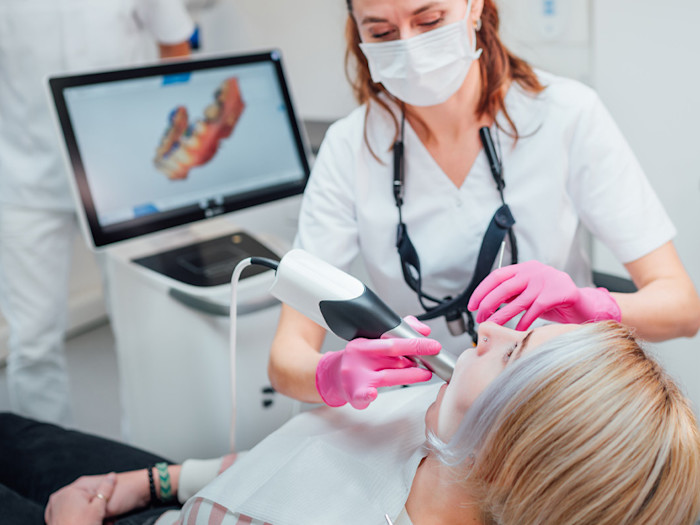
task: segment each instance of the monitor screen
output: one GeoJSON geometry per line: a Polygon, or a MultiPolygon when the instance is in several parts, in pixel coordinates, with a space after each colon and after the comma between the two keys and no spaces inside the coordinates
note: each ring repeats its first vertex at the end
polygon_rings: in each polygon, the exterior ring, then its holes
{"type": "Polygon", "coordinates": [[[258,54],[168,62],[152,66],[49,78],[49,84],[72,169],[74,186],[92,244],[98,247],[303,192],[309,173],[306,149],[286,84],[279,51],[258,54]]]}

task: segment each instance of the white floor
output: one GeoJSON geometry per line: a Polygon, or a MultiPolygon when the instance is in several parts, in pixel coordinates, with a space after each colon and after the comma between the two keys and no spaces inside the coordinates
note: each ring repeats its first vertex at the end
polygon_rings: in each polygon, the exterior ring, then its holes
{"type": "MultiPolygon", "coordinates": [[[[70,338],[66,342],[66,353],[71,381],[75,426],[79,430],[118,440],[121,440],[120,425],[120,408],[118,388],[117,364],[115,354],[114,338],[109,324],[106,322],[70,338]]],[[[9,411],[9,402],[7,388],[6,370],[4,366],[0,370],[0,411],[9,411]]]]}

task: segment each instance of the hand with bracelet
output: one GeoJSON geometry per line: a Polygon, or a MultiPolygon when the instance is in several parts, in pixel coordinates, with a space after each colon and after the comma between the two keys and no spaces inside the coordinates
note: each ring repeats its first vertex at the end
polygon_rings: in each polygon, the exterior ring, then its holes
{"type": "Polygon", "coordinates": [[[72,483],[61,489],[52,495],[47,506],[45,518],[49,525],[60,525],[69,523],[73,525],[91,525],[95,523],[102,523],[102,519],[124,514],[133,510],[176,501],[180,470],[182,466],[160,463],[145,469],[99,475],[82,476],[72,483]],[[75,502],[77,493],[83,494],[87,503],[95,498],[104,500],[104,514],[98,521],[94,521],[93,516],[86,514],[79,509],[75,502]],[[109,495],[101,492],[103,486],[110,477],[114,477],[114,485],[109,495]],[[164,490],[169,485],[169,491],[164,490]],[[150,470],[152,478],[148,475],[150,470]]]}
{"type": "Polygon", "coordinates": [[[89,482],[83,477],[53,493],[50,497],[44,515],[46,522],[51,525],[101,525],[104,519],[108,516],[106,507],[114,493],[116,485],[116,476],[113,472],[105,475],[95,476],[89,476],[89,482]]]}

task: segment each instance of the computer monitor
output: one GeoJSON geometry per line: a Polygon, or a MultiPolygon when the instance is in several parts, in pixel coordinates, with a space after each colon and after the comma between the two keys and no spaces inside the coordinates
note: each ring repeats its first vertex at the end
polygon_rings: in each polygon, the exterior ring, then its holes
{"type": "Polygon", "coordinates": [[[66,146],[81,217],[88,239],[95,248],[297,194],[303,191],[309,175],[306,147],[287,87],[279,51],[255,54],[193,59],[134,68],[51,77],[49,86],[66,146]]]}

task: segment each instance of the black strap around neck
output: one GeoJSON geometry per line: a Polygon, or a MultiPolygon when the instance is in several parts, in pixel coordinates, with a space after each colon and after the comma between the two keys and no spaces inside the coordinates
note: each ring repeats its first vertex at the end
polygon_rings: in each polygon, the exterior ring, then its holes
{"type": "Polygon", "coordinates": [[[405,113],[402,113],[400,136],[393,146],[394,162],[393,193],[399,216],[397,231],[396,246],[400,257],[403,276],[406,283],[417,295],[425,313],[417,316],[418,320],[427,320],[445,316],[448,322],[466,318],[465,328],[476,344],[476,336],[473,317],[466,307],[470,297],[478,285],[490,272],[507,233],[511,249],[511,264],[517,263],[518,257],[516,240],[513,230],[515,220],[504,198],[505,183],[502,173],[502,166],[495,149],[488,126],[481,128],[479,133],[502,204],[493,216],[482,241],[477,262],[471,281],[462,293],[455,297],[436,298],[423,291],[419,256],[409,237],[407,229],[402,217],[402,211],[404,188],[404,141],[405,113]],[[434,305],[426,304],[426,300],[433,303],[434,305]]]}

